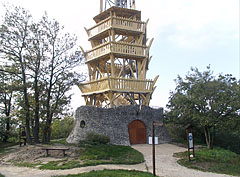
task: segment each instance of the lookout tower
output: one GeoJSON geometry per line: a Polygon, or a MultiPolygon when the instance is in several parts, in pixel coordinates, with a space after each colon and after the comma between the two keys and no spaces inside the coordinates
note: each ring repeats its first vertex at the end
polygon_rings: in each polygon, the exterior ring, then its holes
{"type": "Polygon", "coordinates": [[[153,39],[148,41],[146,32],[148,20],[145,22],[141,20],[141,11],[135,10],[135,0],[105,0],[105,4],[100,0],[100,13],[92,19],[96,22],[96,25],[86,30],[92,49],[87,51],[83,51],[85,58],[85,63],[88,67],[89,81],[84,83],[78,84],[87,105],[106,108],[115,107],[122,105],[143,105],[148,106],[153,92],[155,88],[154,86],[157,80],[158,76],[153,80],[146,79],[146,75],[151,57],[149,57],[149,52],[153,39]]]}

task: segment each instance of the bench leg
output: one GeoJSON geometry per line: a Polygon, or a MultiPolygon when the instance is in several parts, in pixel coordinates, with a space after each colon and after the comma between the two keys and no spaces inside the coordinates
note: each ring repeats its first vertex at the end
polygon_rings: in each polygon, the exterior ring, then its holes
{"type": "Polygon", "coordinates": [[[66,156],[65,151],[64,149],[63,151],[63,157],[65,157],[66,156]]]}
{"type": "Polygon", "coordinates": [[[46,156],[48,157],[49,156],[48,151],[48,149],[46,149],[46,156]]]}

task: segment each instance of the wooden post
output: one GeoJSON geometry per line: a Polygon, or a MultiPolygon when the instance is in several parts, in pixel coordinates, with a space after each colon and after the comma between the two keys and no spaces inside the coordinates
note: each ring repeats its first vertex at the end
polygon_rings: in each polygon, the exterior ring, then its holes
{"type": "Polygon", "coordinates": [[[156,176],[155,167],[155,141],[154,126],[154,121],[152,124],[152,154],[153,168],[153,176],[156,176]]]}
{"type": "Polygon", "coordinates": [[[114,58],[113,54],[110,55],[111,67],[111,76],[115,77],[115,71],[114,58]]]}
{"type": "Polygon", "coordinates": [[[156,176],[155,161],[155,133],[154,130],[155,132],[154,128],[155,130],[155,125],[161,126],[164,124],[161,122],[157,122],[153,121],[152,126],[152,154],[153,168],[153,176],[156,176]]]}
{"type": "Polygon", "coordinates": [[[104,12],[103,11],[103,0],[100,0],[100,13],[104,12]]]}
{"type": "Polygon", "coordinates": [[[192,157],[195,157],[194,148],[193,132],[193,129],[191,124],[189,124],[185,126],[187,138],[188,152],[188,160],[191,161],[191,150],[192,148],[192,155],[193,155],[192,157]],[[190,145],[190,141],[189,137],[191,134],[191,143],[190,145]]]}

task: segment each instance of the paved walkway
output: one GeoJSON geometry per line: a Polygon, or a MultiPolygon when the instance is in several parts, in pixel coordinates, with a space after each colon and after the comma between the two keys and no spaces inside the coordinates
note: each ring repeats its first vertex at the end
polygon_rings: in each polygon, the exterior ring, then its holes
{"type": "MultiPolygon", "coordinates": [[[[148,171],[152,172],[152,155],[151,157],[152,149],[152,145],[134,145],[133,147],[144,154],[145,162],[141,164],[135,165],[102,165],[86,167],[70,169],[68,170],[42,170],[30,168],[22,167],[9,166],[0,164],[0,173],[8,177],[49,177],[57,175],[77,174],[94,170],[113,169],[122,169],[131,170],[148,171]]],[[[229,175],[225,175],[203,172],[186,168],[181,166],[176,163],[176,158],[172,157],[173,153],[187,150],[184,148],[169,144],[162,144],[156,146],[156,171],[158,176],[165,177],[229,177],[229,175]]]]}

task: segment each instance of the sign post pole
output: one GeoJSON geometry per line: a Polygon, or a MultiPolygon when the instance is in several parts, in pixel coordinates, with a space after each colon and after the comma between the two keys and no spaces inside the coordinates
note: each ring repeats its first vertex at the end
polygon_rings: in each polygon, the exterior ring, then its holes
{"type": "Polygon", "coordinates": [[[193,129],[191,124],[187,124],[189,125],[185,126],[187,137],[188,151],[188,157],[189,161],[191,161],[191,157],[195,157],[194,150],[193,134],[193,129]],[[191,153],[190,149],[191,150],[192,148],[192,155],[191,153]]]}
{"type": "Polygon", "coordinates": [[[155,125],[161,126],[164,124],[161,122],[157,122],[153,121],[152,126],[152,154],[153,168],[153,176],[156,176],[155,161],[155,131],[154,133],[155,129],[155,125]]]}
{"type": "Polygon", "coordinates": [[[155,167],[155,140],[154,127],[154,123],[153,121],[152,128],[152,154],[153,168],[153,176],[156,176],[155,167]]]}

